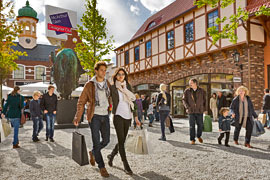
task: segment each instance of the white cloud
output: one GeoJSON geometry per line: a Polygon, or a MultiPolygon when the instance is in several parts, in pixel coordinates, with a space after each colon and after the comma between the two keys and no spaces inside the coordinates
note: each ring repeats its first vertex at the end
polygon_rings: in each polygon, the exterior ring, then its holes
{"type": "Polygon", "coordinates": [[[130,7],[130,11],[136,15],[140,15],[140,11],[139,7],[132,5],[130,7]]]}
{"type": "Polygon", "coordinates": [[[170,4],[176,0],[140,0],[140,1],[144,7],[151,11],[151,13],[154,13],[162,9],[170,4]]]}

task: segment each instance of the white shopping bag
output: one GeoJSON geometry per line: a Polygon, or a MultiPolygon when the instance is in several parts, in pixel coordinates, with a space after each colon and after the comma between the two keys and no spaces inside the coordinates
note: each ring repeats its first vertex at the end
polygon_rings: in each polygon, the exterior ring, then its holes
{"type": "Polygon", "coordinates": [[[129,132],[125,145],[127,151],[137,154],[149,154],[151,152],[150,143],[148,140],[148,136],[147,129],[139,130],[135,129],[137,130],[131,131],[129,132]]]}

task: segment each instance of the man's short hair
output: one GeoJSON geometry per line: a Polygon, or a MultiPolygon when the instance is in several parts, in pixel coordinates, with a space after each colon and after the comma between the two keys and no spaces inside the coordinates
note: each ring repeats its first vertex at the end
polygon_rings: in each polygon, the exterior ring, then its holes
{"type": "Polygon", "coordinates": [[[267,88],[263,90],[267,93],[269,93],[269,89],[267,88]]]}
{"type": "Polygon", "coordinates": [[[198,80],[195,78],[191,78],[190,81],[191,81],[197,85],[198,85],[198,80]]]}
{"type": "Polygon", "coordinates": [[[94,69],[98,71],[101,66],[105,66],[107,70],[107,66],[106,62],[102,61],[99,61],[95,64],[94,69]]]}
{"type": "Polygon", "coordinates": [[[49,85],[48,87],[48,91],[49,90],[53,88],[54,89],[56,88],[52,85],[49,85]]]}

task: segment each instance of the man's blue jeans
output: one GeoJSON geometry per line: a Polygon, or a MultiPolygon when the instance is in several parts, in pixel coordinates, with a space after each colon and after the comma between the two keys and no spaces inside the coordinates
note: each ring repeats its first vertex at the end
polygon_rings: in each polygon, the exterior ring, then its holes
{"type": "Polygon", "coordinates": [[[54,135],[54,131],[55,117],[56,115],[52,113],[47,113],[46,115],[45,113],[46,123],[46,137],[50,138],[51,139],[52,139],[54,135]]]}
{"type": "Polygon", "coordinates": [[[31,117],[31,118],[33,122],[33,131],[32,140],[36,140],[38,135],[43,128],[43,122],[42,118],[38,117],[31,117]]]}
{"type": "Polygon", "coordinates": [[[270,110],[264,110],[264,113],[266,114],[267,120],[267,124],[266,122],[267,127],[270,127],[270,110]]]}
{"type": "Polygon", "coordinates": [[[19,132],[20,122],[20,118],[9,118],[10,121],[12,126],[13,126],[14,130],[14,132],[13,145],[17,145],[19,142],[18,136],[19,132]]]}
{"type": "Polygon", "coordinates": [[[195,141],[195,122],[197,125],[197,138],[200,138],[202,134],[203,126],[203,114],[189,114],[189,118],[190,134],[190,141],[195,141]]]}
{"type": "Polygon", "coordinates": [[[98,165],[98,166],[100,169],[105,167],[105,166],[101,152],[102,149],[107,146],[110,141],[110,129],[109,116],[107,115],[104,116],[100,115],[94,115],[90,123],[89,124],[91,130],[92,138],[93,148],[92,152],[98,165]],[[100,136],[102,137],[102,141],[100,141],[100,136]]]}

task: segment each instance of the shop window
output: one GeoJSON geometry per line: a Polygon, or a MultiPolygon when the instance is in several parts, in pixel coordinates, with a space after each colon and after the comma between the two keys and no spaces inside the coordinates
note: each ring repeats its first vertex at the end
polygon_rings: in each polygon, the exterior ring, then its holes
{"type": "Polygon", "coordinates": [[[197,79],[199,83],[208,83],[208,74],[200,74],[202,75],[197,75],[188,77],[187,76],[186,81],[187,86],[189,84],[189,80],[193,78],[197,79]]]}
{"type": "Polygon", "coordinates": [[[233,82],[233,75],[219,74],[211,74],[211,82],[233,82]]]}

